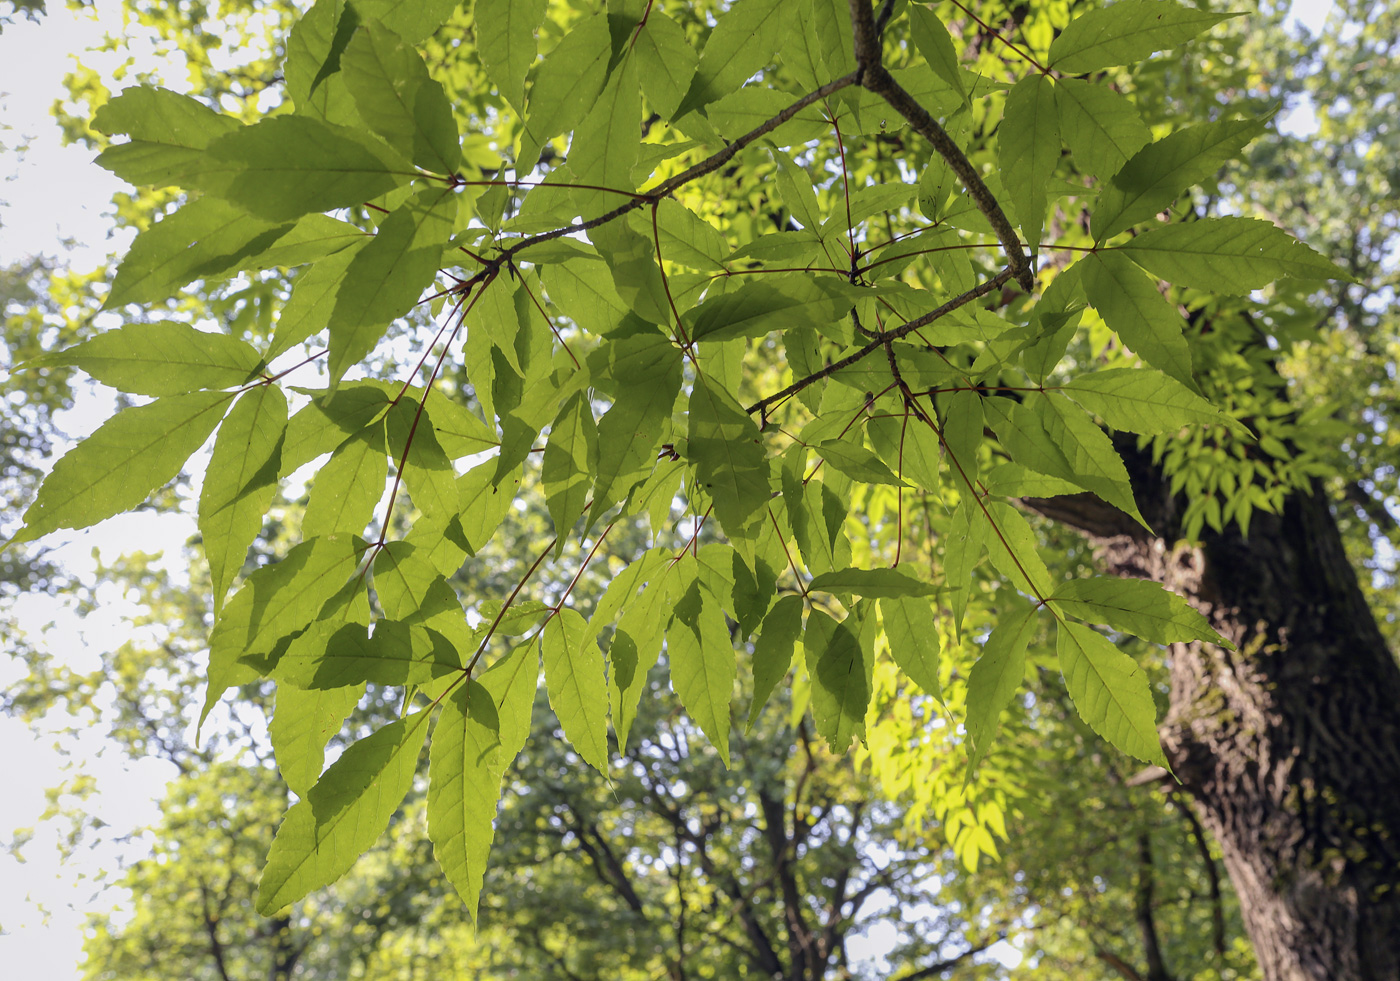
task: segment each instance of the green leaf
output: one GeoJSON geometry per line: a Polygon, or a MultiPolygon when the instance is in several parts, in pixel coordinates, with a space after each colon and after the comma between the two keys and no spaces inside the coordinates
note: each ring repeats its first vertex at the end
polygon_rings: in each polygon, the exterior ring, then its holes
{"type": "Polygon", "coordinates": [[[304,689],[332,690],[367,682],[382,685],[423,685],[435,679],[462,672],[461,652],[437,630],[390,620],[381,620],[374,624],[370,634],[359,624],[346,624],[331,635],[323,650],[289,651],[280,658],[273,673],[277,679],[304,689]]]}
{"type": "Polygon", "coordinates": [[[967,602],[972,596],[972,573],[977,564],[991,528],[980,504],[974,497],[963,497],[949,522],[948,539],[944,544],[944,587],[949,594],[948,604],[953,614],[953,634],[961,633],[963,618],[967,611],[967,602]]]}
{"type": "Polygon", "coordinates": [[[322,260],[305,270],[294,280],[291,296],[278,315],[272,342],[267,355],[269,361],[328,327],[340,287],[345,278],[350,264],[362,248],[374,240],[366,234],[361,242],[322,260]]]}
{"type": "Polygon", "coordinates": [[[1047,203],[1046,186],[1059,161],[1061,144],[1054,88],[1049,78],[1037,71],[1020,80],[1007,96],[1004,114],[999,130],[999,160],[1001,177],[1006,189],[1006,197],[1032,251],[1038,251],[1047,203]]]}
{"type": "Polygon", "coordinates": [[[843,754],[849,750],[853,739],[865,739],[865,715],[873,689],[873,652],[867,640],[863,616],[855,611],[839,624],[825,611],[813,608],[808,614],[803,643],[808,671],[812,683],[811,712],[817,731],[827,742],[833,752],[843,754]]]}
{"type": "Polygon", "coordinates": [[[1067,458],[1063,448],[1046,430],[1040,413],[1032,409],[1029,404],[998,396],[987,399],[985,405],[988,423],[996,433],[1006,453],[1017,463],[1043,474],[1069,481],[1086,490],[1067,458]]]}
{"type": "Polygon", "coordinates": [[[1150,229],[1118,247],[1142,267],[1172,284],[1226,294],[1243,294],[1286,276],[1309,280],[1351,280],[1350,274],[1267,221],[1232,216],[1211,218],[1150,229]]]}
{"type": "Polygon", "coordinates": [[[157,397],[211,389],[227,388],[247,383],[263,362],[255,349],[240,339],[223,334],[199,331],[188,325],[168,320],[149,323],[134,323],[102,333],[76,346],[37,357],[16,369],[62,366],[77,366],[98,381],[127,393],[157,397]]]}
{"type": "Polygon", "coordinates": [[[1186,427],[1216,424],[1234,424],[1231,419],[1210,403],[1171,377],[1149,368],[1117,368],[1100,370],[1077,376],[1060,388],[1072,399],[1110,423],[1114,428],[1146,435],[1174,433],[1186,427]]]}
{"type": "Polygon", "coordinates": [[[892,568],[863,569],[847,568],[831,571],[815,577],[809,585],[808,589],[832,593],[850,593],[873,598],[892,598],[933,595],[937,590],[930,584],[892,568]]]}
{"type": "Polygon", "coordinates": [[[911,24],[911,38],[933,72],[957,92],[964,93],[963,80],[957,54],[951,36],[942,20],[928,8],[919,4],[913,4],[908,7],[911,24]]]}
{"type": "Polygon", "coordinates": [[[250,215],[227,203],[209,198],[190,201],[139,234],[119,264],[102,309],[109,310],[130,303],[154,303],[168,299],[182,287],[196,279],[217,277],[236,269],[243,260],[271,247],[290,227],[250,215]]]}
{"type": "Polygon", "coordinates": [[[1067,614],[1096,623],[1105,624],[1116,630],[1132,634],[1156,644],[1187,643],[1198,640],[1225,647],[1234,647],[1210,627],[1209,622],[1182,597],[1153,581],[1107,577],[1070,580],[1059,585],[1050,601],[1067,614]]]}
{"type": "Polygon", "coordinates": [[[1155,52],[1174,47],[1197,36],[1214,25],[1239,14],[1212,12],[1166,0],[1118,0],[1111,4],[1076,17],[1052,43],[1049,52],[1049,66],[1067,74],[1085,74],[1116,66],[1133,64],[1142,61],[1155,52]]]}
{"type": "Polygon", "coordinates": [[[279,684],[276,691],[275,712],[269,730],[279,772],[290,790],[303,799],[322,773],[325,747],[331,737],[340,730],[344,722],[363,694],[363,685],[327,691],[304,691],[287,684],[279,684]]]}
{"type": "Polygon", "coordinates": [[[280,267],[291,267],[313,262],[365,243],[369,238],[368,234],[356,225],[326,215],[313,213],[301,217],[288,227],[268,246],[239,260],[236,267],[241,272],[251,272],[280,267]]]}
{"type": "Polygon", "coordinates": [[[269,852],[257,898],[257,910],[267,916],[340,878],[379,837],[412,785],[416,765],[427,733],[428,710],[422,710],[404,719],[395,721],[350,746],[309,791],[307,798],[293,806],[286,815],[269,852]]]}
{"type": "Polygon", "coordinates": [[[438,175],[454,175],[461,162],[460,140],[454,115],[442,86],[430,77],[423,59],[411,45],[372,21],[360,27],[341,55],[340,64],[345,83],[353,98],[360,116],[369,128],[416,165],[438,175]]]}
{"type": "Polygon", "coordinates": [[[700,56],[697,69],[688,91],[672,118],[676,119],[738,89],[743,82],[763,68],[780,48],[788,34],[796,5],[789,0],[737,0],[721,15],[700,56]]]}
{"type": "Polygon", "coordinates": [[[599,14],[581,19],[544,58],[537,71],[530,92],[517,168],[522,173],[528,172],[538,163],[540,152],[548,141],[575,128],[595,103],[606,81],[612,49],[607,16],[599,14]]]}
{"type": "Polygon", "coordinates": [[[1054,91],[1061,135],[1074,155],[1076,165],[1100,179],[1108,179],[1118,172],[1128,160],[1151,141],[1151,133],[1130,101],[1108,86],[1079,79],[1066,78],[1057,80],[1054,91]]]}
{"type": "Polygon", "coordinates": [[[555,556],[559,555],[568,532],[583,513],[592,486],[598,458],[598,430],[587,400],[582,394],[575,394],[560,411],[551,428],[544,455],[542,477],[547,504],[558,541],[555,556]]]}
{"type": "Polygon", "coordinates": [[[991,562],[1016,590],[1042,600],[1051,595],[1052,581],[1048,571],[1038,552],[1035,536],[1026,518],[1018,510],[1003,502],[987,502],[987,511],[991,526],[985,540],[991,562]]]}
{"type": "MultiPolygon", "coordinates": [[[[841,0],[813,0],[810,14],[820,46],[820,52],[825,71],[821,73],[818,82],[822,84],[830,80],[848,74],[857,68],[854,50],[854,42],[849,5],[841,0]]],[[[785,38],[784,49],[788,46],[785,38]]],[[[856,99],[851,99],[853,106],[856,99]]]]}
{"type": "Polygon", "coordinates": [[[302,535],[313,537],[340,532],[359,535],[364,532],[384,494],[389,464],[381,431],[365,431],[350,438],[339,446],[313,479],[302,522],[302,535]]]}
{"type": "Polygon", "coordinates": [[[602,654],[597,647],[587,642],[587,624],[578,611],[563,607],[544,627],[541,644],[549,702],[560,722],[566,737],[584,761],[606,775],[608,768],[608,746],[606,734],[608,699],[602,654]]]}
{"type": "Polygon", "coordinates": [[[57,461],[22,519],[24,523],[10,543],[31,541],[61,528],[83,528],[133,508],[174,477],[188,458],[201,446],[221,420],[232,395],[220,392],[196,392],[165,397],[148,404],[121,410],[57,461]]]}
{"type": "Polygon", "coordinates": [[[908,677],[924,691],[942,701],[942,692],[940,678],[940,638],[934,619],[934,608],[926,601],[910,597],[889,597],[879,600],[879,608],[891,656],[908,677]]]}
{"type": "Polygon", "coordinates": [[[323,536],[295,545],[282,560],[254,571],[224,608],[210,634],[208,684],[200,725],[228,687],[253,681],[260,675],[256,665],[260,659],[273,653],[279,642],[316,621],[323,606],[343,589],[357,567],[364,543],[349,534],[323,536]]]}
{"type": "MultiPolygon", "coordinates": [[[[722,235],[711,224],[670,197],[659,202],[656,214],[655,234],[660,243],[659,255],[665,260],[697,269],[712,271],[724,271],[723,261],[729,250],[722,235]]],[[[653,236],[652,215],[649,209],[640,209],[631,216],[634,227],[648,238],[653,236]]]]}
{"type": "Polygon", "coordinates": [[[1156,712],[1151,690],[1145,674],[1136,662],[1091,628],[1063,620],[1059,625],[1057,649],[1066,686],[1081,718],[1097,733],[1121,751],[1146,762],[1167,767],[1155,726],[1156,712]]]}
{"type": "Polygon", "coordinates": [[[1050,392],[1042,394],[1034,393],[1026,402],[1038,416],[1046,434],[1063,455],[1076,482],[1146,526],[1136,504],[1126,468],[1107,434],[1096,424],[1088,413],[1059,393],[1050,392]]]}
{"type": "Polygon", "coordinates": [[[741,337],[761,337],[774,330],[799,329],[807,330],[835,322],[848,314],[855,303],[833,280],[802,273],[783,273],[747,283],[736,290],[706,300],[684,315],[691,341],[721,341],[741,337]]]}
{"type": "Polygon", "coordinates": [[[452,233],[458,200],[450,188],[427,188],[391,213],[379,227],[373,240],[354,256],[337,291],[331,318],[329,368],[333,382],[371,351],[391,322],[411,310],[435,279],[445,245],[452,233]]]}
{"type": "Polygon", "coordinates": [[[216,112],[193,98],[153,86],[138,86],[127,89],[97,110],[90,125],[94,130],[109,135],[129,135],[131,142],[110,146],[98,156],[97,163],[133,185],[163,186],[180,183],[212,140],[239,127],[237,119],[216,112]]]}
{"type": "Polygon", "coordinates": [[[1096,240],[1101,242],[1167,208],[1182,192],[1212,175],[1264,129],[1265,120],[1227,120],[1188,127],[1144,147],[1131,157],[1102,192],[1091,216],[1091,228],[1096,240]]]}
{"type": "Polygon", "coordinates": [[[356,115],[351,98],[339,80],[340,58],[360,23],[364,0],[351,4],[343,0],[318,0],[292,27],[286,46],[287,52],[283,70],[289,96],[299,112],[325,120],[348,120],[356,115]]]}
{"type": "Polygon", "coordinates": [[[666,647],[673,687],[690,717],[701,729],[718,752],[726,767],[730,765],[729,739],[730,723],[729,709],[737,674],[736,657],[725,620],[719,605],[697,579],[692,578],[685,592],[676,603],[674,618],[666,634],[666,647]]]}
{"type": "Polygon", "coordinates": [[[452,463],[437,442],[432,422],[416,400],[406,397],[398,401],[385,419],[390,456],[399,463],[402,479],[418,512],[414,519],[415,528],[422,525],[440,534],[461,511],[461,500],[452,463]]]}
{"type": "Polygon", "coordinates": [[[816,447],[817,451],[828,464],[839,472],[855,480],[869,483],[900,487],[905,486],[903,481],[892,473],[871,450],[860,444],[844,439],[825,440],[816,447]]]}
{"type": "Polygon", "coordinates": [[[499,438],[493,429],[485,424],[476,414],[454,398],[445,394],[441,388],[435,386],[429,390],[424,400],[438,443],[450,460],[457,460],[490,450],[499,445],[499,438]]]}
{"type": "Polygon", "coordinates": [[[494,534],[509,510],[519,484],[518,476],[512,480],[496,479],[497,462],[489,459],[457,480],[460,509],[460,523],[466,538],[473,551],[483,548],[494,534]]]}
{"type": "Polygon", "coordinates": [[[289,422],[287,438],[283,448],[281,472],[283,476],[325,453],[332,452],[349,438],[380,421],[392,406],[390,392],[378,382],[350,382],[333,391],[299,389],[302,393],[313,397],[313,401],[295,414],[289,422]]]}
{"type": "Polygon", "coordinates": [[[523,113],[525,77],[537,54],[535,34],[545,16],[548,5],[547,0],[477,0],[474,12],[477,52],[487,76],[516,111],[523,113]]]}
{"type": "Polygon", "coordinates": [[[462,7],[461,0],[355,0],[355,5],[366,18],[377,20],[408,42],[414,44],[428,39],[462,7]]]}
{"type": "Polygon", "coordinates": [[[437,861],[467,907],[467,914],[475,921],[484,875],[494,834],[493,827],[504,774],[528,738],[533,700],[538,681],[539,660],[532,644],[526,644],[494,663],[481,677],[457,688],[445,701],[430,746],[428,801],[428,828],[437,861]]]}
{"type": "MultiPolygon", "coordinates": [[[[651,578],[644,591],[627,608],[618,624],[608,649],[609,676],[608,681],[609,703],[619,746],[625,746],[637,714],[640,697],[647,684],[648,673],[658,661],[666,629],[674,609],[674,601],[681,585],[672,557],[654,548],[644,556],[645,567],[635,578],[629,577],[628,590],[635,590],[635,584],[645,578],[651,578]]],[[[590,624],[590,630],[601,630],[601,625],[590,624]]]]}
{"type": "Polygon", "coordinates": [[[766,453],[758,427],[727,391],[716,386],[707,377],[698,377],[690,397],[688,459],[694,467],[698,482],[713,499],[716,515],[730,537],[740,536],[769,499],[770,494],[766,453]]]}
{"type": "MultiPolygon", "coordinates": [[[[574,192],[577,212],[589,217],[611,210],[626,201],[633,188],[631,172],[638,158],[639,148],[638,136],[641,119],[641,100],[635,60],[626,56],[621,64],[614,69],[607,83],[575,131],[568,151],[568,164],[577,185],[591,185],[574,192]]],[[[601,230],[593,236],[596,245],[600,240],[598,235],[607,233],[601,230]]]]}
{"type": "Polygon", "coordinates": [[[191,177],[192,186],[227,201],[257,217],[272,221],[287,221],[311,212],[322,212],[369,201],[398,186],[412,176],[372,144],[360,138],[353,130],[324,123],[306,116],[285,115],[266,118],[217,139],[209,145],[198,173],[191,177]]]}
{"type": "Polygon", "coordinates": [[[1195,389],[1190,351],[1182,332],[1184,320],[1176,307],[1160,294],[1156,286],[1123,255],[1115,251],[1094,253],[1081,262],[1082,278],[1089,301],[1128,347],[1148,364],[1162,371],[1190,389],[1195,389]]]}
{"type": "Polygon", "coordinates": [[[759,713],[781,681],[787,676],[793,661],[796,645],[802,633],[804,601],[800,595],[790,594],[779,598],[764,618],[760,632],[754,643],[752,656],[753,690],[746,728],[751,730],[759,713]]]}
{"type": "Polygon", "coordinates": [[[986,754],[997,731],[1001,713],[1023,682],[1027,647],[1035,625],[1035,609],[1028,604],[1018,603],[1013,610],[999,612],[996,625],[969,675],[966,699],[966,728],[973,749],[969,754],[969,778],[986,754]]]}
{"type": "Polygon", "coordinates": [[[956,479],[956,485],[962,494],[975,494],[975,486],[979,470],[978,451],[982,441],[984,428],[982,398],[976,391],[962,390],[951,393],[944,404],[944,415],[942,423],[942,441],[948,457],[949,470],[956,479]]]}
{"type": "Polygon", "coordinates": [[[911,412],[899,417],[880,417],[868,419],[866,432],[882,458],[898,476],[901,484],[908,479],[923,490],[936,493],[939,489],[940,444],[936,431],[920,417],[911,412]]]}
{"type": "Polygon", "coordinates": [[[658,9],[651,9],[633,47],[638,64],[642,88],[652,108],[664,118],[671,118],[676,112],[696,72],[698,57],[686,38],[684,30],[673,20],[658,9]]]}
{"type": "Polygon", "coordinates": [[[200,492],[198,508],[198,525],[209,567],[216,618],[232,581],[242,568],[276,490],[281,448],[287,425],[287,401],[277,385],[261,385],[241,396],[221,424],[200,492]]]}

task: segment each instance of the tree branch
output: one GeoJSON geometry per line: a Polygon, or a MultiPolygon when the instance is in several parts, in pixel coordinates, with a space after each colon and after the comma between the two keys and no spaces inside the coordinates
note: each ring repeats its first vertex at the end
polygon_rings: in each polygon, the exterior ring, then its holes
{"type": "MultiPolygon", "coordinates": [[[[988,220],[1007,254],[1009,268],[1018,284],[1028,292],[1033,292],[1035,285],[1033,269],[1014,229],[998,202],[967,157],[941,126],[894,78],[881,64],[864,69],[862,86],[880,96],[907,120],[914,129],[925,137],[963,183],[978,208],[988,220]]],[[[852,0],[853,5],[861,0],[852,0]]]]}
{"type": "Polygon", "coordinates": [[[1135,914],[1142,937],[1148,972],[1148,981],[1171,981],[1172,976],[1165,966],[1153,913],[1153,902],[1155,890],[1155,873],[1149,835],[1144,831],[1137,835],[1139,865],[1137,889],[1135,895],[1135,914]]]}
{"type": "Polygon", "coordinates": [[[923,967],[909,974],[899,977],[896,981],[923,981],[949,970],[963,962],[988,949],[1005,938],[1003,933],[985,941],[953,957],[937,963],[923,967]]]}
{"type": "Polygon", "coordinates": [[[827,83],[797,100],[777,114],[728,144],[715,154],[663,182],[649,191],[639,192],[636,197],[596,218],[543,232],[520,240],[489,261],[476,276],[498,270],[520,252],[534,245],[599,227],[668,196],[691,181],[719,169],[747,146],[771,132],[809,106],[840,90],[857,83],[858,73],[853,72],[827,83]]]}
{"type": "Polygon", "coordinates": [[[845,368],[853,365],[894,339],[899,339],[935,321],[974,300],[999,288],[1011,279],[1012,273],[1009,268],[970,290],[951,299],[934,310],[911,321],[892,331],[886,332],[857,351],[791,384],[779,391],[758,401],[746,409],[746,413],[765,412],[768,407],[845,368]]]}

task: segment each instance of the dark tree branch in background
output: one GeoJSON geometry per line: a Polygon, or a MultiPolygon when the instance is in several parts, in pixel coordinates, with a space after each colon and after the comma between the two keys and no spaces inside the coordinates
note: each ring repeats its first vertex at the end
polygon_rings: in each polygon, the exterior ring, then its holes
{"type": "Polygon", "coordinates": [[[1153,913],[1155,886],[1155,876],[1150,837],[1144,830],[1137,837],[1139,863],[1137,888],[1135,895],[1135,914],[1142,937],[1145,957],[1148,965],[1148,981],[1172,981],[1172,977],[1165,965],[1160,946],[1158,933],[1153,913]]]}

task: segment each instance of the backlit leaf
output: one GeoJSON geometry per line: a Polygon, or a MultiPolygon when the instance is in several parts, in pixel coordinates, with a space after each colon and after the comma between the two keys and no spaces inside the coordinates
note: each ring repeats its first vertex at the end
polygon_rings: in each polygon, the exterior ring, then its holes
{"type": "Polygon", "coordinates": [[[608,699],[602,654],[595,645],[587,642],[587,624],[579,613],[569,608],[564,608],[545,625],[541,645],[549,702],[560,722],[566,737],[584,761],[606,775],[608,768],[608,746],[606,734],[608,699]]]}
{"type": "Polygon", "coordinates": [[[1077,376],[1060,389],[1072,399],[1106,420],[1111,420],[1114,428],[1147,435],[1175,432],[1187,426],[1232,422],[1214,406],[1171,377],[1151,369],[1139,368],[1117,368],[1100,370],[1077,376]]]}
{"type": "Polygon", "coordinates": [[[760,711],[778,685],[789,672],[794,658],[796,644],[802,634],[803,614],[803,601],[801,596],[790,594],[779,598],[764,618],[760,632],[754,643],[752,660],[753,690],[747,726],[750,730],[760,711]]]}
{"type": "Polygon", "coordinates": [[[380,836],[410,788],[427,731],[428,710],[422,710],[404,719],[396,720],[350,746],[310,790],[306,798],[289,809],[271,846],[259,888],[256,909],[268,916],[341,877],[380,836]]]}
{"type": "Polygon", "coordinates": [[[199,495],[198,525],[209,567],[216,617],[233,578],[242,568],[276,490],[281,448],[287,424],[287,401],[277,385],[261,385],[241,395],[221,425],[199,495]]]}
{"type": "Polygon", "coordinates": [[[557,557],[569,530],[583,513],[592,485],[598,457],[598,430],[587,401],[582,395],[574,395],[562,409],[552,425],[543,460],[542,478],[547,504],[558,538],[557,557]]]}
{"type": "Polygon", "coordinates": [[[996,625],[969,675],[966,699],[966,721],[968,737],[972,745],[969,755],[969,775],[985,756],[997,731],[1001,712],[1020,688],[1024,677],[1026,649],[1035,625],[1035,609],[1028,604],[1020,603],[1012,610],[999,612],[996,625]]]}
{"type": "Polygon", "coordinates": [[[1166,0],[1117,0],[1113,4],[1076,16],[1049,47],[1050,67],[1069,74],[1086,74],[1107,68],[1141,61],[1157,51],[1168,49],[1191,39],[1218,23],[1237,14],[1218,13],[1166,0]]]}
{"type": "Polygon", "coordinates": [[[758,427],[726,391],[715,386],[707,377],[697,378],[691,394],[689,416],[689,457],[701,485],[714,500],[715,513],[730,536],[740,535],[756,514],[767,502],[770,495],[766,454],[758,427]]]}
{"type": "Polygon", "coordinates": [[[163,397],[149,404],[123,409],[58,460],[42,484],[35,500],[24,513],[24,525],[10,541],[28,542],[61,528],[83,528],[138,506],[153,491],[167,483],[216,428],[233,396],[223,392],[197,392],[163,397]]]}
{"type": "Polygon", "coordinates": [[[865,715],[873,689],[873,653],[865,636],[863,617],[854,612],[839,623],[823,610],[812,609],[808,614],[803,642],[808,672],[812,682],[811,711],[817,730],[836,754],[846,753],[854,739],[865,737],[865,715]]]}
{"type": "Polygon", "coordinates": [[[1208,621],[1183,598],[1155,581],[1109,577],[1093,577],[1068,581],[1057,586],[1052,602],[1069,615],[1108,626],[1158,644],[1185,643],[1197,640],[1228,647],[1233,646],[1211,628],[1208,621]]]}
{"type": "Polygon", "coordinates": [[[455,174],[461,159],[457,126],[443,87],[430,77],[422,58],[412,46],[374,22],[361,26],[342,54],[340,64],[345,83],[354,98],[360,116],[373,131],[418,166],[438,175],[455,174]]]}
{"type": "Polygon", "coordinates": [[[1191,354],[1182,332],[1185,322],[1177,308],[1161,295],[1156,286],[1124,256],[1115,251],[1094,253],[1080,263],[1084,285],[1089,301],[1128,347],[1148,364],[1162,371],[1187,387],[1194,389],[1191,354]]]}
{"type": "Polygon", "coordinates": [[[520,113],[524,107],[524,84],[526,75],[537,54],[535,32],[543,19],[548,5],[546,0],[476,0],[474,15],[477,51],[487,75],[507,101],[520,113]]]}
{"type": "Polygon", "coordinates": [[[999,161],[1002,178],[1016,219],[1033,251],[1038,248],[1047,203],[1046,185],[1060,158],[1060,135],[1054,88],[1049,78],[1039,73],[1032,73],[1017,83],[1007,96],[1005,112],[999,132],[999,161]]]}
{"type": "Polygon", "coordinates": [[[1166,763],[1156,729],[1156,710],[1146,675],[1135,661],[1091,628],[1074,622],[1062,621],[1059,625],[1057,649],[1066,686],[1079,714],[1092,729],[1122,752],[1144,761],[1165,767],[1166,763]]]}
{"type": "Polygon", "coordinates": [[[493,826],[503,776],[528,738],[533,700],[538,681],[539,660],[533,644],[524,644],[492,665],[480,678],[459,686],[445,701],[430,746],[428,801],[428,828],[437,861],[467,907],[468,914],[474,921],[494,831],[493,826]]]}
{"type": "Polygon", "coordinates": [[[192,185],[267,221],[287,221],[310,212],[322,212],[371,200],[403,183],[411,176],[386,153],[350,130],[298,115],[272,116],[212,141],[197,172],[189,179],[192,185]]]}
{"type": "Polygon", "coordinates": [[[1286,276],[1309,280],[1350,279],[1345,271],[1267,221],[1229,215],[1152,228],[1123,244],[1120,249],[1146,270],[1174,284],[1225,294],[1243,294],[1286,276]]]}
{"type": "Polygon", "coordinates": [[[1138,150],[1115,175],[1100,196],[1091,216],[1091,229],[1097,241],[1103,241],[1167,208],[1188,188],[1208,178],[1264,129],[1264,120],[1229,120],[1200,124],[1179,130],[1138,150]]]}
{"type": "Polygon", "coordinates": [[[169,321],[148,323],[134,323],[104,332],[74,347],[40,356],[22,367],[76,366],[102,383],[133,395],[164,396],[209,389],[227,388],[247,383],[263,361],[252,346],[227,334],[199,331],[186,324],[169,321]]]}
{"type": "Polygon", "coordinates": [[[437,275],[443,248],[452,232],[458,201],[450,189],[430,187],[394,211],[380,225],[373,240],[354,256],[338,289],[330,320],[330,371],[333,380],[339,379],[347,369],[369,353],[392,321],[410,311],[437,275]]]}
{"type": "Polygon", "coordinates": [[[678,118],[735,90],[769,61],[782,45],[790,25],[796,5],[789,0],[737,0],[720,16],[701,53],[696,72],[689,89],[673,117],[678,118]]]}
{"type": "Polygon", "coordinates": [[[860,569],[849,568],[831,571],[815,577],[808,586],[809,590],[816,590],[832,593],[849,593],[872,598],[893,598],[931,595],[937,590],[932,585],[892,568],[860,569]]]}
{"type": "Polygon", "coordinates": [[[911,597],[889,597],[880,599],[879,608],[891,656],[908,677],[925,692],[941,700],[942,694],[940,679],[940,638],[934,619],[934,608],[927,600],[911,597]]]}
{"type": "Polygon", "coordinates": [[[727,767],[730,763],[729,744],[730,717],[729,708],[737,673],[736,658],[724,616],[715,600],[697,579],[691,579],[688,589],[676,602],[674,619],[666,633],[666,642],[672,685],[690,717],[701,728],[727,767]]]}
{"type": "Polygon", "coordinates": [[[1151,133],[1130,101],[1108,86],[1079,79],[1064,78],[1057,81],[1054,90],[1061,134],[1074,155],[1076,164],[1100,179],[1107,179],[1119,171],[1127,161],[1151,141],[1151,133]]]}

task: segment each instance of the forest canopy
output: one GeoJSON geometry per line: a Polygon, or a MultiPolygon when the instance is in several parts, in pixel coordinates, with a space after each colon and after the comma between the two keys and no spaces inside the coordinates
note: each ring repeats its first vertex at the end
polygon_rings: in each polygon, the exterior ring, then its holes
{"type": "MultiPolygon", "coordinates": [[[[932,871],[921,851],[933,826],[968,873],[996,861],[1010,821],[1157,784],[1156,817],[1130,832],[1137,880],[1120,894],[1149,978],[1170,977],[1153,892],[1157,854],[1192,855],[1180,889],[1207,899],[1211,969],[1236,971],[1224,920],[1241,915],[1265,977],[1364,977],[1400,958],[1370,945],[1396,919],[1396,811],[1376,775],[1393,768],[1400,673],[1344,552],[1394,535],[1382,444],[1336,434],[1387,431],[1338,369],[1306,370],[1348,343],[1383,365],[1390,340],[1373,302],[1394,217],[1346,236],[1312,216],[1296,161],[1265,142],[1278,105],[1233,14],[1165,0],[1011,6],[820,0],[719,3],[321,0],[303,12],[247,4],[219,11],[271,39],[268,56],[220,78],[200,15],[170,15],[159,28],[189,47],[194,91],[78,80],[70,125],[133,190],[122,216],[140,231],[112,274],[93,283],[102,309],[64,331],[39,318],[19,382],[65,384],[73,368],[122,393],[119,412],[53,463],[9,538],[6,554],[172,495],[198,512],[200,594],[165,595],[168,659],[144,663],[158,683],[203,687],[150,727],[189,764],[189,813],[203,813],[197,779],[260,741],[230,814],[257,814],[293,794],[260,868],[255,903],[286,977],[308,950],[289,937],[301,917],[368,852],[421,824],[466,931],[489,905],[488,866],[530,890],[527,812],[587,856],[614,900],[638,917],[659,903],[679,940],[646,957],[676,974],[702,947],[682,879],[648,895],[636,869],[690,863],[743,926],[743,969],[813,980],[838,969],[863,902],[878,891],[907,909],[932,871]],[[652,831],[588,810],[554,781],[588,766],[595,799],[636,800],[652,831]],[[745,884],[711,850],[731,847],[740,865],[766,833],[774,877],[745,884]],[[264,736],[223,730],[223,699],[268,717],[264,736]],[[694,772],[730,805],[683,817],[694,772]],[[788,867],[819,842],[835,873],[788,867]],[[1213,846],[1242,896],[1238,915],[1223,897],[1213,846]],[[878,826],[888,860],[848,849],[878,826]],[[180,735],[182,710],[198,716],[208,747],[180,735]],[[767,911],[752,902],[775,881],[789,891],[767,911]],[[1385,759],[1366,782],[1353,768],[1373,751],[1385,759]],[[1322,716],[1337,746],[1314,745],[1322,716]],[[1349,461],[1375,455],[1359,482],[1349,461]]],[[[968,884],[963,919],[910,940],[911,978],[952,970],[1026,923],[1036,900],[992,898],[968,884]]],[[[10,699],[14,708],[88,699],[91,680],[63,679],[10,699]]],[[[418,855],[403,903],[450,902],[418,855]]],[[[536,946],[565,978],[584,969],[538,928],[536,946]]],[[[1095,940],[1092,957],[1125,977],[1127,962],[1095,940]]],[[[1342,151],[1333,178],[1362,168],[1342,151]]]]}

